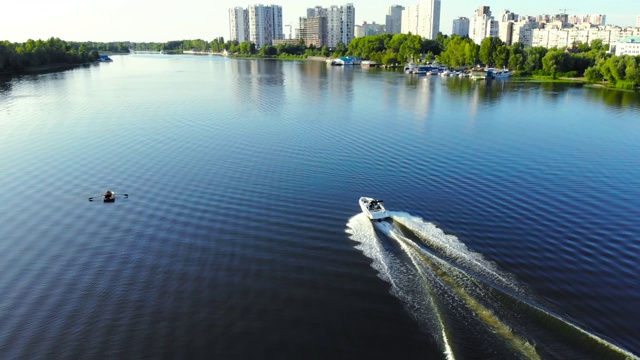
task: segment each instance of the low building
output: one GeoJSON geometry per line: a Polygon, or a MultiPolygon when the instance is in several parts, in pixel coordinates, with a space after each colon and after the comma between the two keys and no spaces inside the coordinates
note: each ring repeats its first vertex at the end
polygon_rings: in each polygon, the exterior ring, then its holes
{"type": "Polygon", "coordinates": [[[385,33],[385,26],[374,22],[370,24],[365,21],[362,25],[355,25],[355,36],[356,38],[368,36],[379,35],[385,33]]]}
{"type": "Polygon", "coordinates": [[[619,40],[615,43],[611,44],[610,52],[617,56],[627,55],[636,56],[640,56],[640,36],[630,36],[619,40]]]}

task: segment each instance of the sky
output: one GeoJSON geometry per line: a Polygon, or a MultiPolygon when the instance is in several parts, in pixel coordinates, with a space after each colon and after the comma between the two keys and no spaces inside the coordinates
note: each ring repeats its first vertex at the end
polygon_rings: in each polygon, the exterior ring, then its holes
{"type": "MultiPolygon", "coordinates": [[[[164,42],[173,40],[200,39],[210,41],[221,36],[227,41],[230,35],[228,16],[229,9],[235,7],[246,7],[251,4],[280,5],[283,9],[283,23],[297,27],[299,17],[306,17],[306,9],[318,6],[344,5],[348,2],[354,4],[357,25],[374,22],[384,24],[385,16],[390,5],[412,6],[418,4],[420,0],[355,0],[342,2],[319,0],[308,2],[297,0],[279,0],[241,3],[227,0],[182,0],[176,3],[153,0],[110,0],[106,1],[86,0],[12,0],[2,5],[2,19],[0,23],[0,40],[8,40],[12,42],[24,42],[29,39],[45,39],[56,37],[66,41],[91,41],[102,42],[121,41],[144,42],[164,42]]],[[[640,14],[640,1],[636,0],[590,0],[574,1],[540,0],[523,2],[512,0],[441,0],[440,32],[450,35],[453,19],[462,16],[470,18],[478,6],[490,6],[493,15],[497,16],[506,8],[519,15],[557,14],[565,7],[568,14],[606,14],[607,24],[623,26],[635,26],[637,18],[640,14]]],[[[288,38],[289,28],[284,27],[283,32],[288,38]]]]}

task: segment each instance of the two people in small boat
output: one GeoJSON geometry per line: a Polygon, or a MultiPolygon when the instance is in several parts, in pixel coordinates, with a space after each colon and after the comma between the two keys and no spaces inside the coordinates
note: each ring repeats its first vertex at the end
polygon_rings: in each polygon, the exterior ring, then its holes
{"type": "Polygon", "coordinates": [[[379,206],[378,202],[372,201],[371,203],[370,201],[369,208],[371,210],[376,210],[380,209],[380,204],[379,206]]]}

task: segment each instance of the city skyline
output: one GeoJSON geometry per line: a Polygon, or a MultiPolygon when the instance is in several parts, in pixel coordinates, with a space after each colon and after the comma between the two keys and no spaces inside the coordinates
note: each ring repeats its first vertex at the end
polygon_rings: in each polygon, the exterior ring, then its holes
{"type": "MultiPolygon", "coordinates": [[[[26,0],[19,2],[13,2],[5,6],[5,13],[17,15],[6,17],[0,24],[0,40],[23,42],[29,39],[45,39],[56,37],[68,41],[87,41],[108,42],[112,41],[163,42],[174,40],[195,39],[212,40],[221,36],[226,40],[230,38],[229,9],[262,3],[249,1],[244,4],[229,1],[185,0],[178,6],[162,6],[148,0],[114,0],[107,3],[96,3],[77,0],[68,0],[61,4],[40,0],[26,0]]],[[[635,26],[640,12],[640,6],[630,0],[607,4],[593,0],[587,0],[575,5],[559,3],[551,0],[540,0],[534,3],[519,3],[503,0],[478,1],[474,0],[459,0],[454,3],[449,0],[443,0],[441,4],[440,31],[448,36],[451,32],[453,20],[459,17],[470,18],[479,6],[490,6],[492,13],[497,14],[507,9],[518,14],[531,16],[560,13],[564,7],[569,15],[596,14],[606,15],[608,25],[635,26]]],[[[355,23],[360,26],[362,22],[384,24],[388,8],[393,5],[412,6],[419,4],[421,0],[405,1],[324,1],[304,3],[298,1],[287,0],[265,2],[261,4],[282,6],[283,26],[291,24],[297,29],[300,17],[305,17],[307,8],[318,6],[327,7],[352,3],[355,8],[355,23]]]]}

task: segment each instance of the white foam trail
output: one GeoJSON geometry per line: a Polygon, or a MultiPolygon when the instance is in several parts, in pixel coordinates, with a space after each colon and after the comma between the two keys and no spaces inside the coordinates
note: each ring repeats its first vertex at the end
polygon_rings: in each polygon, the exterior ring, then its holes
{"type": "Polygon", "coordinates": [[[502,273],[493,263],[484,259],[482,255],[468,249],[464,243],[459,240],[456,236],[446,234],[440,229],[432,223],[426,222],[420,217],[415,217],[407,213],[399,212],[389,212],[393,219],[403,225],[412,231],[428,246],[454,262],[467,268],[493,281],[497,284],[523,295],[524,291],[518,285],[511,275],[502,273]]]}
{"type": "MultiPolygon", "coordinates": [[[[438,327],[442,337],[442,343],[444,347],[443,352],[447,359],[454,360],[455,356],[453,350],[450,340],[447,334],[445,323],[440,311],[434,298],[434,294],[429,288],[425,288],[425,293],[431,305],[434,309],[434,313],[437,321],[436,326],[438,327]]],[[[395,228],[389,223],[385,222],[381,222],[376,224],[380,230],[384,232],[388,236],[395,239],[409,256],[416,270],[426,285],[432,281],[424,270],[420,263],[412,256],[405,243],[401,239],[395,228]]]]}
{"type": "MultiPolygon", "coordinates": [[[[513,333],[509,327],[504,323],[490,310],[473,298],[464,287],[459,286],[450,273],[464,272],[451,266],[444,261],[422,249],[412,241],[403,236],[400,232],[393,230],[388,234],[399,243],[417,269],[423,269],[423,266],[429,266],[427,262],[431,263],[445,273],[438,275],[458,296],[471,309],[477,313],[480,318],[498,334],[499,334],[516,350],[529,359],[541,359],[533,346],[519,336],[513,333]]],[[[421,274],[424,274],[424,270],[419,270],[421,274]]],[[[444,331],[443,334],[446,338],[444,331]]]]}
{"type": "MultiPolygon", "coordinates": [[[[486,276],[486,271],[491,272],[500,279],[509,279],[505,275],[501,274],[494,265],[483,259],[481,255],[470,251],[455,236],[447,235],[432,224],[424,222],[421,218],[413,217],[405,213],[390,213],[394,219],[416,233],[422,240],[427,241],[426,245],[432,245],[438,240],[447,250],[447,255],[458,252],[455,256],[462,259],[465,264],[470,265],[463,260],[468,257],[473,260],[469,262],[475,266],[471,269],[478,270],[476,266],[480,266],[486,276]],[[416,223],[408,225],[398,220],[404,218],[416,223]],[[424,231],[425,227],[429,231],[424,231]]],[[[622,356],[626,359],[639,359],[635,355],[591,333],[532,303],[514,298],[515,301],[519,301],[531,309],[556,320],[574,330],[608,350],[613,352],[615,356],[622,356]]],[[[412,248],[415,252],[436,263],[438,267],[443,269],[448,268],[447,272],[466,274],[465,270],[452,267],[444,261],[422,249],[391,227],[390,236],[400,243],[403,249],[412,248]]],[[[527,342],[523,343],[519,337],[503,333],[506,339],[517,345],[516,347],[530,358],[535,358],[539,356],[531,345],[527,342]]],[[[506,285],[515,290],[520,290],[511,279],[506,285]]],[[[408,252],[411,259],[415,262],[413,256],[408,252]]],[[[469,301],[476,301],[469,297],[469,301]]],[[[478,304],[473,307],[482,306],[478,304]]]]}
{"type": "MultiPolygon", "coordinates": [[[[351,218],[348,222],[346,232],[350,234],[350,238],[359,243],[356,248],[362,251],[364,255],[373,260],[371,266],[378,271],[378,276],[391,284],[391,293],[404,302],[409,313],[417,319],[420,325],[427,328],[429,333],[434,335],[440,333],[441,337],[434,336],[435,340],[442,346],[443,352],[448,360],[455,360],[454,354],[445,330],[445,326],[430,289],[426,288],[427,281],[419,281],[424,275],[416,276],[417,269],[408,265],[405,261],[400,260],[392,251],[385,249],[370,220],[362,213],[351,218]]],[[[376,224],[377,228],[386,234],[393,229],[390,223],[380,222],[376,224]]]]}

